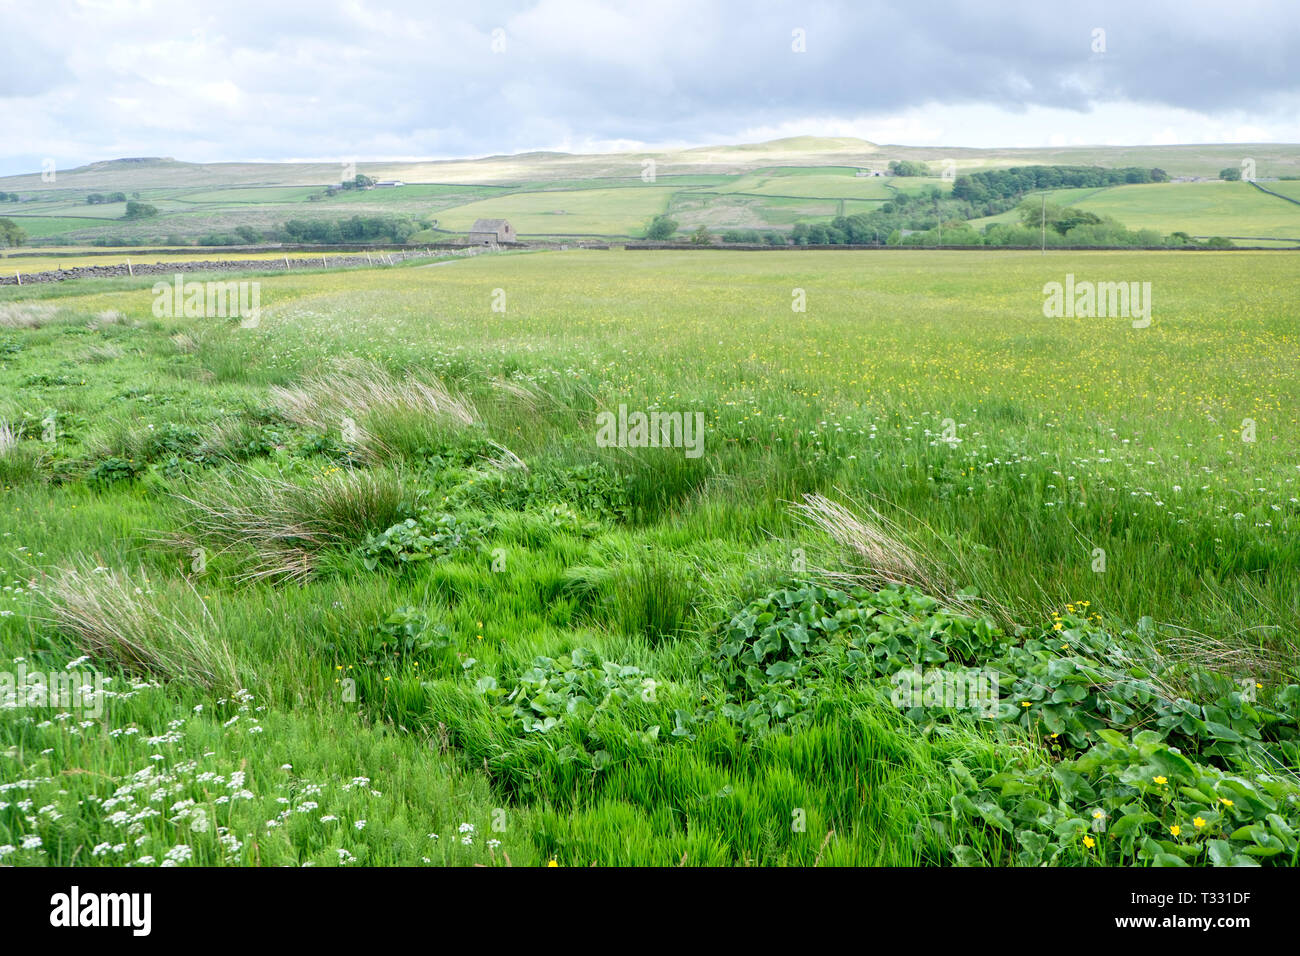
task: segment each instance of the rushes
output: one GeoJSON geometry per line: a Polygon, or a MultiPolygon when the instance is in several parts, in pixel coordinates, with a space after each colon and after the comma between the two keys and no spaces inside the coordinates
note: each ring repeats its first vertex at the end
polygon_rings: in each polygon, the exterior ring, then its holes
{"type": "Polygon", "coordinates": [[[998,600],[975,594],[988,591],[985,571],[964,553],[925,525],[921,524],[945,550],[948,563],[944,566],[923,551],[917,534],[908,532],[868,504],[862,506],[863,516],[820,494],[805,494],[802,502],[793,505],[796,515],[804,524],[826,533],[835,541],[852,552],[853,558],[845,570],[816,569],[816,573],[838,582],[863,585],[873,590],[900,585],[913,587],[940,600],[949,606],[973,614],[975,608],[997,620],[1004,627],[1015,629],[1017,616],[1012,608],[998,600]],[[977,585],[977,590],[965,590],[958,587],[947,567],[955,568],[966,589],[977,585]]]}
{"type": "Polygon", "coordinates": [[[125,356],[126,352],[121,346],[111,342],[89,347],[82,359],[87,362],[98,363],[119,360],[125,356]]]}
{"type": "Polygon", "coordinates": [[[54,321],[59,311],[56,306],[38,303],[14,302],[0,305],[0,328],[31,329],[39,328],[54,321]]]}
{"type": "Polygon", "coordinates": [[[475,423],[479,416],[469,400],[452,392],[436,379],[407,373],[400,381],[377,363],[354,359],[337,361],[331,369],[308,377],[295,388],[272,387],[272,404],[291,422],[328,433],[345,429],[345,440],[368,452],[370,457],[393,452],[393,445],[406,445],[405,434],[413,427],[444,426],[463,427],[475,423]],[[392,442],[387,440],[389,431],[395,431],[392,442]]]}
{"type": "Polygon", "coordinates": [[[191,682],[208,689],[228,689],[236,685],[236,667],[233,655],[217,633],[216,623],[198,595],[186,584],[175,582],[160,586],[152,585],[141,570],[137,578],[127,572],[97,567],[86,561],[54,571],[36,592],[48,622],[74,640],[81,652],[97,660],[111,661],[130,671],[165,679],[191,682]]]}
{"type": "Polygon", "coordinates": [[[239,483],[224,477],[208,479],[201,496],[176,495],[191,510],[181,534],[170,538],[172,544],[198,545],[215,553],[239,552],[243,580],[267,580],[279,583],[304,580],[317,570],[321,550],[359,543],[368,532],[390,526],[398,521],[407,492],[400,476],[390,472],[373,472],[331,469],[318,477],[311,485],[301,485],[275,478],[255,477],[239,483]]]}
{"type": "Polygon", "coordinates": [[[905,542],[902,531],[872,507],[866,505],[867,517],[860,517],[846,507],[819,494],[806,494],[803,501],[794,505],[796,514],[804,523],[829,535],[838,543],[852,551],[856,560],[852,570],[845,572],[823,572],[830,576],[863,584],[873,589],[901,585],[911,586],[933,595],[948,593],[951,589],[944,586],[943,576],[936,566],[905,542]]]}
{"type": "Polygon", "coordinates": [[[0,419],[0,489],[39,478],[44,456],[39,446],[34,448],[32,442],[22,444],[23,430],[21,425],[15,425],[6,419],[0,419]]]}

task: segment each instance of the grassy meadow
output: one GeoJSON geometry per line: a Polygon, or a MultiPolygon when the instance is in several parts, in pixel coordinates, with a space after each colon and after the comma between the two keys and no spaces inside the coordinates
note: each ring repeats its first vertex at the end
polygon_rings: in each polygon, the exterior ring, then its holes
{"type": "MultiPolygon", "coordinates": [[[[150,280],[92,280],[0,290],[0,657],[9,669],[103,674],[100,712],[30,704],[0,683],[0,857],[20,865],[1042,865],[1294,865],[1300,855],[1300,665],[1295,628],[1300,600],[1300,343],[1296,253],[708,252],[571,251],[484,255],[448,264],[261,275],[258,320],[156,317],[150,280]],[[1044,317],[1044,284],[1076,281],[1151,283],[1152,319],[1044,317]],[[606,447],[597,416],[620,408],[700,419],[702,447],[606,447]],[[955,681],[976,670],[1000,687],[990,711],[897,697],[897,674],[911,667],[955,681]]],[[[562,192],[511,217],[580,207],[562,192]]],[[[649,187],[609,190],[661,207],[668,197],[649,187]]],[[[743,191],[789,195],[784,177],[743,191]]]]}

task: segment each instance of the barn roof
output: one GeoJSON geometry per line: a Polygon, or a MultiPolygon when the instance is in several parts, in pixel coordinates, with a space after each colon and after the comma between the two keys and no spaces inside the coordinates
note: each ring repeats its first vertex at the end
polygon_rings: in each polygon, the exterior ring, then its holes
{"type": "Polygon", "coordinates": [[[474,223],[470,231],[473,232],[495,232],[508,223],[505,219],[498,219],[478,218],[474,223]]]}

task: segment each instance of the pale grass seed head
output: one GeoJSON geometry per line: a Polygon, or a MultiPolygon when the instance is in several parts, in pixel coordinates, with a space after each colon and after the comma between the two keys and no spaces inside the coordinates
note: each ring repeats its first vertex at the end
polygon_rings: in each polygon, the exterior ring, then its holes
{"type": "Polygon", "coordinates": [[[188,681],[213,690],[237,685],[235,658],[219,633],[216,621],[188,582],[152,583],[142,568],[136,572],[100,567],[84,559],[51,572],[41,580],[35,592],[45,621],[72,639],[80,652],[97,661],[114,663],[126,670],[163,679],[188,681]]]}

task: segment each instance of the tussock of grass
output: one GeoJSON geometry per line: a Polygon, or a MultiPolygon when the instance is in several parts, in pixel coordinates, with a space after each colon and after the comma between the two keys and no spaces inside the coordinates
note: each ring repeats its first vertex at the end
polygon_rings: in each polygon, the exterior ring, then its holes
{"type": "Polygon", "coordinates": [[[39,328],[56,320],[59,309],[53,305],[38,303],[13,302],[11,303],[0,303],[0,328],[31,329],[39,328]]]}
{"type": "Polygon", "coordinates": [[[451,391],[437,379],[409,372],[399,380],[377,363],[354,359],[338,360],[328,370],[305,377],[295,388],[271,387],[272,403],[288,421],[326,433],[334,433],[342,430],[344,418],[351,419],[356,431],[351,437],[355,445],[376,457],[392,453],[395,447],[403,446],[412,427],[418,432],[428,425],[462,427],[474,424],[479,417],[469,399],[451,391]]]}
{"type": "Polygon", "coordinates": [[[1281,647],[1261,643],[1249,644],[1236,637],[1227,639],[1197,632],[1182,626],[1164,625],[1165,634],[1160,642],[1160,652],[1169,665],[1160,675],[1158,683],[1172,696],[1189,695],[1193,676],[1205,672],[1237,677],[1245,675],[1270,685],[1287,682],[1300,649],[1288,635],[1281,638],[1281,647]]]}
{"type": "Polygon", "coordinates": [[[195,352],[198,347],[198,342],[191,336],[185,333],[175,333],[170,339],[177,351],[183,354],[189,354],[195,352]]]}
{"type": "Polygon", "coordinates": [[[180,582],[152,583],[142,570],[136,576],[125,571],[103,568],[86,561],[56,570],[41,583],[36,596],[50,625],[72,638],[81,652],[96,660],[116,664],[129,671],[166,680],[181,680],[209,689],[233,689],[237,681],[235,659],[219,635],[216,623],[193,588],[180,582]]]}
{"type": "Polygon", "coordinates": [[[90,347],[85,353],[84,361],[95,363],[107,362],[121,359],[126,353],[122,347],[113,343],[106,343],[90,347]]]}
{"type": "Polygon", "coordinates": [[[814,573],[843,584],[861,585],[876,590],[887,587],[909,586],[937,598],[950,606],[973,610],[976,606],[1005,626],[1014,626],[1014,612],[994,599],[961,590],[948,568],[955,568],[966,587],[980,582],[980,574],[960,551],[938,538],[930,528],[920,524],[946,552],[943,563],[926,554],[921,533],[908,531],[869,504],[859,505],[861,514],[818,493],[804,495],[794,506],[795,517],[807,526],[826,533],[837,543],[852,553],[846,567],[838,569],[814,569],[814,573]]]}
{"type": "Polygon", "coordinates": [[[122,323],[126,317],[120,312],[116,310],[104,310],[97,313],[88,325],[92,330],[97,329],[105,325],[114,325],[122,323]]]}
{"type": "Polygon", "coordinates": [[[0,486],[16,486],[24,482],[35,480],[40,477],[43,460],[43,450],[29,442],[25,446],[21,441],[23,434],[21,426],[16,426],[6,420],[0,419],[0,486]]]}
{"type": "Polygon", "coordinates": [[[865,506],[866,516],[862,516],[820,494],[807,494],[794,507],[797,517],[806,524],[825,533],[853,553],[855,561],[849,570],[822,570],[826,576],[876,589],[902,585],[914,587],[929,594],[943,594],[951,591],[940,569],[904,540],[904,533],[892,522],[871,506],[865,506]]]}
{"type": "Polygon", "coordinates": [[[233,481],[225,476],[206,479],[201,493],[175,495],[190,511],[181,533],[171,537],[172,543],[203,547],[214,553],[238,552],[242,569],[240,575],[244,580],[267,580],[279,583],[305,580],[318,569],[320,553],[325,549],[359,543],[370,532],[396,523],[408,494],[402,478],[395,473],[332,469],[305,486],[277,478],[256,476],[244,481],[233,481]]]}
{"type": "Polygon", "coordinates": [[[542,404],[545,397],[539,388],[531,383],[523,382],[516,379],[507,379],[498,377],[491,380],[490,385],[507,401],[531,412],[536,412],[542,404]]]}
{"type": "Polygon", "coordinates": [[[206,462],[221,459],[238,462],[251,457],[264,439],[256,423],[244,418],[226,418],[211,424],[195,448],[195,455],[206,462]]]}
{"type": "Polygon", "coordinates": [[[700,600],[699,572],[683,559],[657,551],[648,550],[625,562],[609,567],[575,566],[567,569],[564,576],[566,590],[590,604],[598,617],[630,635],[643,635],[654,644],[680,633],[700,600]]]}

